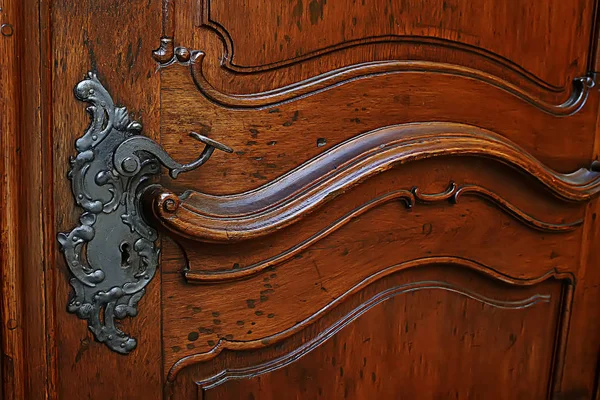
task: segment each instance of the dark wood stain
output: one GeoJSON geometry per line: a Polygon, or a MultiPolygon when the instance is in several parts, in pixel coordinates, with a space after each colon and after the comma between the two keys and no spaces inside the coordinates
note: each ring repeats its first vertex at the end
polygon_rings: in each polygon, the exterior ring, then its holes
{"type": "Polygon", "coordinates": [[[410,398],[561,399],[599,399],[600,309],[600,227],[596,222],[600,185],[598,129],[600,96],[593,84],[600,69],[598,1],[398,0],[180,1],[4,0],[0,12],[0,152],[0,220],[2,399],[278,399],[283,398],[330,399],[410,398]],[[235,153],[216,152],[207,164],[172,181],[165,172],[143,200],[148,219],[161,229],[161,271],[148,286],[136,318],[116,322],[138,339],[138,348],[127,356],[116,355],[93,340],[84,323],[64,310],[71,289],[69,272],[57,247],[55,235],[78,222],[67,176],[74,141],[90,123],[84,107],[73,98],[72,87],[89,70],[96,71],[115,99],[143,123],[144,131],[178,161],[191,162],[204,147],[187,135],[193,131],[233,147],[235,153]],[[170,214],[158,206],[167,198],[176,201],[178,211],[170,214]],[[173,38],[161,55],[154,52],[161,37],[173,38]],[[376,144],[373,132],[397,132],[376,144]]]}

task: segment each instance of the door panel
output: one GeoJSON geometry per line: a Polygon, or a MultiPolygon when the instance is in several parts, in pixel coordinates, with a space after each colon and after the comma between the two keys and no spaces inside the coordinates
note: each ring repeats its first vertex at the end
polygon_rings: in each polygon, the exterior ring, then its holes
{"type": "Polygon", "coordinates": [[[175,399],[384,398],[594,399],[600,342],[600,276],[597,245],[600,180],[597,137],[599,94],[596,84],[598,2],[511,0],[382,1],[318,0],[303,1],[209,0],[118,1],[112,0],[6,0],[0,11],[0,24],[12,23],[14,36],[1,26],[3,111],[19,124],[0,116],[2,131],[2,248],[3,388],[6,398],[168,398],[175,399]]]}
{"type": "Polygon", "coordinates": [[[424,265],[375,280],[354,295],[337,315],[343,316],[314,337],[306,331],[303,344],[283,356],[253,367],[229,369],[197,383],[205,399],[227,399],[243,393],[249,398],[276,399],[293,387],[298,389],[289,398],[370,398],[374,392],[386,398],[393,398],[399,395],[414,398],[478,398],[488,396],[491,389],[497,398],[545,398],[554,368],[555,339],[560,336],[560,320],[557,316],[563,308],[563,281],[553,279],[528,287],[515,287],[491,281],[469,271],[469,266],[456,264],[432,266],[424,265]],[[487,329],[491,323],[496,329],[487,329]],[[491,366],[489,359],[497,360],[491,366]]]}

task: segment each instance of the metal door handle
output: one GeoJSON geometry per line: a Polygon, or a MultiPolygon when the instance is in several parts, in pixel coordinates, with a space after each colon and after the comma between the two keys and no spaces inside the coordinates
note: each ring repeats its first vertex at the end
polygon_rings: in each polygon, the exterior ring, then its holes
{"type": "Polygon", "coordinates": [[[148,184],[150,177],[159,173],[161,164],[168,169],[172,178],[176,178],[178,174],[198,168],[209,160],[215,149],[230,153],[232,149],[220,143],[194,132],[189,135],[206,145],[197,160],[187,164],[181,164],[172,159],[160,145],[149,138],[140,135],[142,128],[141,124],[130,119],[126,108],[115,106],[114,102],[95,74],[90,72],[87,77],[76,85],[74,92],[77,99],[90,104],[87,109],[91,116],[91,123],[85,134],[76,141],[77,156],[71,159],[71,168],[68,174],[76,203],[84,210],[80,217],[80,224],[69,232],[59,233],[57,238],[73,277],[70,282],[75,291],[68,304],[68,311],[88,321],[88,326],[98,341],[106,344],[110,349],[122,354],[128,354],[138,343],[115,325],[115,319],[137,316],[137,304],[155,273],[158,265],[159,250],[154,243],[158,233],[144,220],[140,208],[141,193],[148,184]]]}

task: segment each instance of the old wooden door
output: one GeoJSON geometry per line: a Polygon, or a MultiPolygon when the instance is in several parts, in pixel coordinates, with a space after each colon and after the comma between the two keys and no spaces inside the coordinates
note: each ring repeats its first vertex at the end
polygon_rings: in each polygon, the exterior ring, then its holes
{"type": "Polygon", "coordinates": [[[598,120],[596,2],[591,0],[161,0],[2,0],[0,15],[2,294],[2,389],[6,399],[161,399],[596,399],[596,369],[600,347],[599,211],[598,120]]]}

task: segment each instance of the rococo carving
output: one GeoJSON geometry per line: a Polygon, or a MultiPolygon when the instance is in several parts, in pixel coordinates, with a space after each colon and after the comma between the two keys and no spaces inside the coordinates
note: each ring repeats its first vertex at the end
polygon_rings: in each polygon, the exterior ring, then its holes
{"type": "MultiPolygon", "coordinates": [[[[446,63],[417,60],[387,60],[360,63],[340,68],[294,83],[262,92],[243,94],[228,93],[217,89],[206,78],[204,68],[205,52],[200,50],[191,50],[182,46],[175,47],[173,37],[162,37],[160,43],[160,47],[154,51],[153,55],[160,68],[178,64],[188,67],[192,78],[198,90],[209,100],[223,107],[245,109],[264,109],[293,101],[361,79],[392,73],[409,72],[423,72],[470,77],[506,91],[545,112],[555,116],[569,116],[578,112],[585,104],[590,91],[595,85],[595,74],[589,74],[573,79],[569,96],[564,102],[557,104],[544,100],[518,84],[510,82],[498,76],[474,68],[446,63]]],[[[224,62],[220,63],[221,68],[227,69],[232,66],[226,62],[231,60],[224,56],[224,62]]],[[[241,70],[233,72],[241,75],[241,70]]]]}
{"type": "Polygon", "coordinates": [[[233,150],[196,133],[190,135],[206,145],[200,157],[192,163],[183,165],[176,162],[155,142],[148,138],[139,135],[142,129],[141,123],[130,119],[126,108],[115,106],[111,97],[94,73],[89,73],[87,78],[77,84],[73,92],[78,100],[89,103],[87,110],[91,115],[91,123],[85,134],[76,141],[77,156],[71,159],[71,168],[68,174],[76,203],[84,210],[80,217],[79,225],[68,233],[59,233],[57,238],[73,277],[70,282],[75,291],[68,305],[68,311],[87,321],[96,339],[118,353],[127,354],[136,347],[136,340],[120,330],[114,320],[138,315],[137,305],[144,294],[146,285],[152,280],[158,266],[159,250],[154,243],[157,238],[157,232],[145,222],[139,206],[141,194],[151,176],[160,173],[160,163],[167,168],[174,179],[178,173],[198,168],[209,159],[215,148],[229,152],[233,150]]]}

